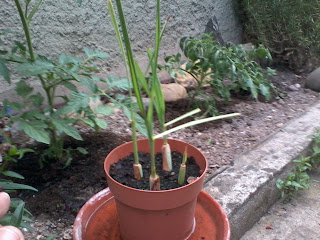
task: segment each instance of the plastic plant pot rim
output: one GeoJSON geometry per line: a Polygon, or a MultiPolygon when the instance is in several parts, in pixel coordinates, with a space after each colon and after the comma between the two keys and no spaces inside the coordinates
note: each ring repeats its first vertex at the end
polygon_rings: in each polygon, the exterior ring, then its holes
{"type": "MultiPolygon", "coordinates": [[[[205,166],[203,170],[201,168],[200,171],[202,172],[199,177],[197,177],[195,181],[186,185],[177,188],[166,190],[155,191],[149,190],[144,190],[138,189],[123,185],[112,178],[109,174],[109,169],[107,169],[107,167],[105,163],[104,162],[104,168],[105,172],[108,177],[109,181],[112,181],[114,184],[119,185],[126,189],[146,193],[159,194],[167,192],[170,192],[189,187],[192,185],[197,184],[198,180],[199,182],[201,178],[203,178],[208,168],[208,163],[209,162],[205,161],[205,166]]],[[[206,159],[206,158],[200,150],[194,146],[184,141],[175,139],[167,138],[167,139],[169,143],[172,141],[176,142],[180,142],[181,144],[188,145],[188,149],[189,151],[189,147],[194,149],[198,151],[198,154],[200,154],[202,158],[206,159]]],[[[105,159],[105,162],[109,155],[111,155],[115,152],[119,150],[117,149],[120,148],[124,146],[125,145],[131,145],[132,141],[122,144],[115,148],[109,153],[105,159]]],[[[139,145],[139,142],[148,140],[145,138],[141,139],[138,139],[137,142],[139,145]]],[[[159,138],[154,140],[157,141],[162,141],[162,138],[159,138]]],[[[160,151],[155,151],[158,152],[160,151]]]]}

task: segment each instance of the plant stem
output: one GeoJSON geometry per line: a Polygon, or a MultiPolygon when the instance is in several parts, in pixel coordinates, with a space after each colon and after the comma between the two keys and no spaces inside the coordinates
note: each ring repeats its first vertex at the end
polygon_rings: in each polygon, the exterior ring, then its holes
{"type": "Polygon", "coordinates": [[[24,14],[19,0],[15,0],[15,3],[17,7],[21,21],[23,26],[23,30],[24,30],[27,43],[30,57],[30,58],[33,62],[35,60],[35,56],[34,56],[32,43],[31,39],[30,32],[28,24],[27,19],[26,19],[24,14]]]}

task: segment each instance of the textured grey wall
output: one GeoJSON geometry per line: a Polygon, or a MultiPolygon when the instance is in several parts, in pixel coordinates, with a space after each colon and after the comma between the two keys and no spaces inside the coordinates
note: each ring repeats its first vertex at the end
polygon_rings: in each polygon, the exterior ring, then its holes
{"type": "MultiPolygon", "coordinates": [[[[109,18],[105,0],[84,0],[82,6],[79,7],[76,0],[44,0],[31,23],[33,41],[37,53],[54,57],[56,53],[81,54],[82,47],[88,47],[94,49],[98,49],[107,52],[111,57],[101,66],[104,72],[112,70],[119,73],[121,68],[121,60],[119,56],[117,44],[109,18]]],[[[237,43],[241,41],[241,28],[234,14],[232,7],[231,0],[171,0],[169,1],[162,1],[161,6],[162,17],[163,21],[166,15],[171,17],[161,45],[161,56],[164,52],[172,53],[178,50],[177,46],[177,42],[180,37],[184,35],[196,36],[204,32],[208,20],[214,16],[218,19],[222,36],[225,41],[229,41],[237,43]]],[[[126,15],[134,50],[137,58],[141,63],[145,63],[145,48],[153,45],[154,20],[155,0],[142,0],[128,1],[123,1],[124,10],[126,15]]],[[[4,29],[8,28],[18,31],[21,29],[17,12],[13,0],[0,0],[0,29],[4,29]]],[[[0,78],[0,100],[4,98],[12,95],[9,90],[13,87],[6,84],[0,78]]],[[[4,39],[7,44],[9,39],[4,39]]]]}

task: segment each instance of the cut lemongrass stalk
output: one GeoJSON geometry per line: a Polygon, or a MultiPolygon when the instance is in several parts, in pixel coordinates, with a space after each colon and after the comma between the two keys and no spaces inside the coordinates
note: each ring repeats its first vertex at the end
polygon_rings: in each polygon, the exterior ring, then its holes
{"type": "Polygon", "coordinates": [[[133,164],[133,167],[134,177],[136,180],[140,180],[143,176],[142,167],[140,163],[138,164],[133,164]]]}
{"type": "Polygon", "coordinates": [[[160,191],[160,178],[156,173],[156,175],[152,177],[151,174],[149,179],[150,185],[150,190],[155,191],[160,191]]]}
{"type": "Polygon", "coordinates": [[[183,184],[185,180],[186,169],[186,165],[185,164],[181,164],[180,166],[178,178],[178,183],[179,185],[183,185],[183,184]]]}
{"type": "Polygon", "coordinates": [[[201,111],[198,107],[197,109],[195,109],[191,111],[176,118],[168,122],[164,125],[166,127],[181,120],[185,118],[193,115],[201,111]]]}
{"type": "Polygon", "coordinates": [[[156,139],[156,138],[160,138],[171,133],[179,130],[184,128],[196,125],[203,123],[212,121],[221,119],[233,117],[242,115],[239,113],[231,113],[233,114],[228,114],[219,116],[211,117],[202,119],[189,122],[173,128],[159,134],[154,136],[153,138],[156,139]]]}
{"type": "Polygon", "coordinates": [[[168,143],[164,143],[162,146],[162,167],[164,171],[171,171],[172,169],[172,165],[171,150],[170,145],[168,143]]]}
{"type": "Polygon", "coordinates": [[[178,178],[178,184],[182,186],[185,181],[186,169],[187,153],[187,148],[186,146],[184,153],[183,152],[182,162],[180,166],[178,178]]]}

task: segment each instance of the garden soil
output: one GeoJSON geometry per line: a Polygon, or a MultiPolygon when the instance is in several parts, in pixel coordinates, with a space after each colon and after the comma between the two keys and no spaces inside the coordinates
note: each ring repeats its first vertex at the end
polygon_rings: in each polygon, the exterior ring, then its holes
{"type": "MultiPolygon", "coordinates": [[[[76,154],[70,166],[64,169],[59,168],[55,165],[46,164],[43,170],[39,168],[38,159],[29,154],[17,164],[14,170],[26,177],[25,183],[37,188],[38,192],[25,191],[20,193],[20,197],[26,202],[26,208],[33,214],[31,226],[35,229],[32,231],[24,229],[25,239],[44,239],[52,234],[56,234],[55,239],[72,239],[72,225],[77,214],[83,204],[92,196],[107,186],[103,165],[104,159],[109,152],[118,145],[130,140],[130,129],[129,122],[120,110],[115,110],[113,114],[107,117],[108,128],[97,133],[82,126],[78,127],[85,141],[66,140],[66,145],[74,147],[80,146],[89,151],[87,155],[76,154]]],[[[242,153],[251,149],[273,132],[282,127],[289,121],[298,116],[311,105],[319,99],[319,94],[304,88],[305,76],[298,75],[283,69],[277,69],[277,75],[272,78],[272,82],[277,86],[281,93],[281,97],[276,98],[269,102],[253,100],[250,96],[246,95],[233,96],[231,102],[218,104],[218,109],[222,114],[227,113],[240,112],[241,116],[230,119],[207,123],[182,130],[171,134],[170,137],[185,141],[201,149],[209,162],[209,167],[206,178],[218,173],[224,168],[233,164],[234,158],[242,153]]],[[[170,120],[188,111],[186,99],[181,101],[167,104],[167,120],[170,120]]]]}

